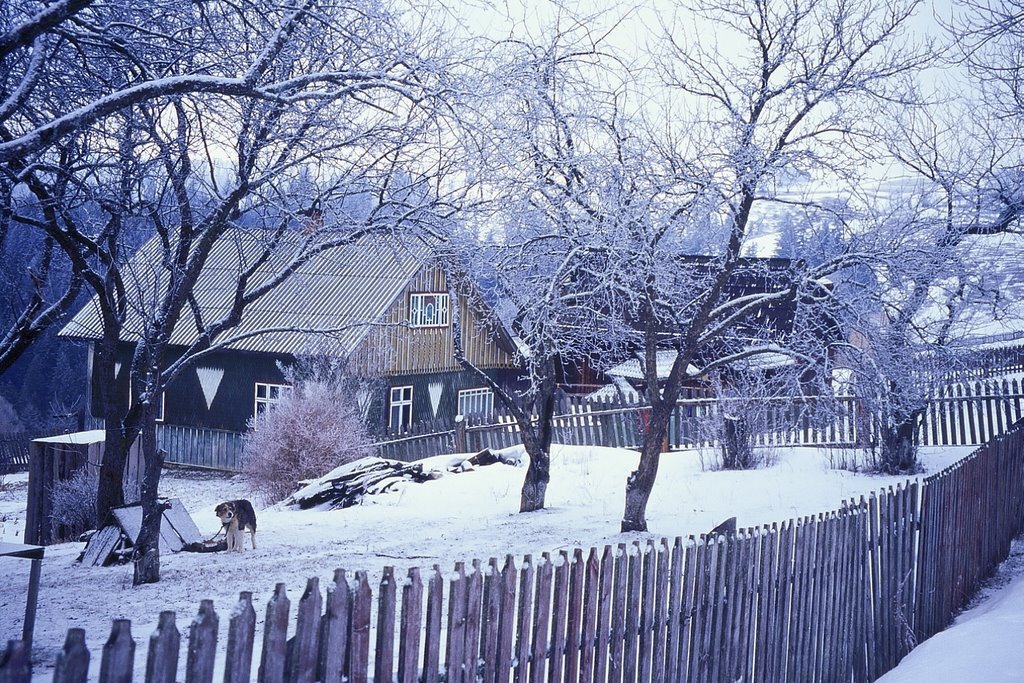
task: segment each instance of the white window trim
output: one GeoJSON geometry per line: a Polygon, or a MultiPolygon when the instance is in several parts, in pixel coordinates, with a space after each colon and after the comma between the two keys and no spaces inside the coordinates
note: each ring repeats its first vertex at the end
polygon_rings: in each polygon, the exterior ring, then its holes
{"type": "Polygon", "coordinates": [[[259,405],[264,404],[268,410],[280,402],[292,392],[292,385],[261,382],[254,382],[254,408],[253,417],[260,416],[259,405]],[[275,388],[279,389],[277,398],[270,398],[270,388],[275,388]],[[266,387],[266,396],[260,397],[260,387],[266,387]]]}
{"type": "Polygon", "coordinates": [[[450,323],[450,298],[447,292],[412,292],[409,296],[409,317],[410,327],[417,328],[436,328],[447,327],[450,323]],[[423,303],[418,308],[416,301],[425,301],[430,298],[434,299],[435,311],[435,322],[423,323],[418,320],[421,316],[416,313],[422,309],[423,303]]]}
{"type": "Polygon", "coordinates": [[[412,385],[403,385],[399,386],[394,386],[389,388],[388,416],[389,428],[391,429],[408,427],[412,425],[413,407],[413,393],[414,389],[412,385]],[[394,424],[395,406],[403,407],[408,406],[408,410],[409,420],[407,424],[394,424]],[[394,398],[396,391],[400,392],[408,388],[408,399],[400,399],[396,402],[394,398]]]}
{"type": "Polygon", "coordinates": [[[464,397],[472,397],[477,400],[482,397],[487,397],[487,402],[489,403],[489,407],[487,411],[477,414],[484,414],[489,415],[494,413],[494,393],[489,387],[474,387],[466,389],[459,389],[457,397],[457,406],[458,414],[465,415],[468,413],[463,408],[463,401],[464,397]]]}

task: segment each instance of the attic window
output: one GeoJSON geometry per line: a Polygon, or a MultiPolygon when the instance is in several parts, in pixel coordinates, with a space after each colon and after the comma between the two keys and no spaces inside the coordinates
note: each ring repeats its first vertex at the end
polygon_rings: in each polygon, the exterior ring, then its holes
{"type": "Polygon", "coordinates": [[[447,293],[411,293],[410,298],[410,326],[415,327],[442,327],[449,325],[449,298],[447,293]]]}

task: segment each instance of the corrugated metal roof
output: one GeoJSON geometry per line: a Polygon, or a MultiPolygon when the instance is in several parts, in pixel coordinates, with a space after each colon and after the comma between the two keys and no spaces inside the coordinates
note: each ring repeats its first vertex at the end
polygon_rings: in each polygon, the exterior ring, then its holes
{"type": "MultiPolygon", "coordinates": [[[[231,344],[229,348],[277,354],[330,353],[345,355],[352,351],[375,323],[388,309],[423,265],[430,251],[421,243],[410,247],[391,237],[373,234],[346,246],[332,248],[311,259],[280,285],[245,309],[240,326],[225,334],[230,337],[259,333],[231,344]]],[[[216,320],[227,311],[242,266],[253,263],[264,252],[264,244],[258,232],[238,230],[226,234],[215,245],[193,292],[207,324],[216,320]]],[[[162,294],[167,278],[159,243],[154,237],[133,256],[124,272],[132,303],[121,339],[128,341],[137,339],[152,306],[140,305],[162,294]]],[[[103,329],[95,297],[59,332],[64,336],[98,339],[103,329]]],[[[270,280],[298,253],[299,239],[277,250],[251,280],[250,289],[270,280]]],[[[198,336],[194,318],[187,310],[169,338],[172,345],[187,345],[198,336]]]]}

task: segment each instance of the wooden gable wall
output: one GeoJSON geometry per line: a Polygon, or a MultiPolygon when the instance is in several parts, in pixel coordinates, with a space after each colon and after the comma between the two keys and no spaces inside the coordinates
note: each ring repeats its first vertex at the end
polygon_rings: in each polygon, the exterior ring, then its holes
{"type": "MultiPolygon", "coordinates": [[[[457,372],[463,370],[454,357],[451,325],[440,327],[410,327],[406,324],[410,318],[410,293],[448,292],[446,277],[441,268],[431,265],[423,268],[410,283],[377,326],[372,329],[358,346],[353,355],[351,367],[358,373],[376,376],[392,376],[424,373],[457,372]]],[[[460,295],[457,303],[462,324],[462,338],[466,357],[480,369],[512,368],[516,366],[505,336],[485,328],[466,295],[460,295]]]]}

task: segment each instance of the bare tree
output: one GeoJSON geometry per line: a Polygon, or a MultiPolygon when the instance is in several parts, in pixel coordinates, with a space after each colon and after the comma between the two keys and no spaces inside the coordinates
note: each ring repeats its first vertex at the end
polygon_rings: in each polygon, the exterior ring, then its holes
{"type": "Polygon", "coordinates": [[[465,289],[482,289],[485,297],[496,302],[517,342],[525,372],[525,389],[517,394],[506,390],[465,357],[457,320],[455,352],[458,362],[488,385],[517,423],[530,463],[522,488],[520,512],[543,509],[550,475],[550,455],[559,388],[567,368],[615,346],[624,331],[623,317],[615,310],[616,279],[610,269],[609,240],[628,209],[614,204],[623,197],[628,174],[616,152],[621,150],[616,107],[622,86],[608,85],[611,71],[599,37],[589,33],[586,20],[572,20],[569,28],[552,27],[550,36],[542,45],[511,39],[491,48],[492,79],[480,89],[482,121],[465,138],[475,145],[469,162],[485,198],[473,216],[468,216],[469,229],[457,248],[460,256],[453,280],[465,289]]]}
{"type": "Polygon", "coordinates": [[[157,498],[161,461],[156,445],[156,413],[162,393],[177,376],[210,349],[236,341],[245,310],[319,254],[376,232],[395,232],[407,226],[430,230],[434,212],[445,212],[444,159],[423,146],[425,132],[436,129],[444,86],[426,54],[428,44],[437,58],[444,42],[408,33],[401,18],[379,3],[356,8],[309,2],[295,7],[238,13],[227,7],[217,23],[192,25],[219,32],[201,45],[196,60],[210,59],[209,49],[227,64],[250,65],[253,80],[266,72],[274,77],[272,92],[257,97],[220,90],[179,93],[172,88],[55,142],[45,155],[75,160],[73,164],[39,165],[21,172],[25,184],[54,215],[43,226],[71,257],[75,268],[93,291],[96,384],[108,435],[96,507],[100,516],[122,501],[121,479],[129,448],[140,437],[144,456],[143,530],[136,548],[135,584],[159,580],[159,508],[157,498]],[[121,342],[131,343],[131,398],[116,394],[114,369],[121,342]],[[82,226],[65,208],[76,201],[98,206],[101,219],[82,226]],[[196,331],[184,343],[174,334],[183,327],[196,331]],[[150,234],[138,253],[126,258],[150,234]]]}
{"type": "MultiPolygon", "coordinates": [[[[927,62],[927,52],[905,45],[903,28],[919,3],[847,3],[830,0],[779,3],[755,0],[679,4],[678,24],[667,27],[667,50],[661,61],[664,82],[678,97],[668,114],[682,131],[666,150],[664,166],[675,174],[676,206],[634,242],[634,252],[646,258],[650,274],[636,290],[647,329],[645,351],[650,420],[642,442],[640,464],[627,481],[622,531],[647,530],[646,506],[657,475],[660,450],[683,382],[714,365],[699,366],[702,348],[725,335],[736,322],[774,298],[803,298],[827,268],[810,269],[756,297],[738,295],[728,285],[742,267],[742,251],[759,205],[786,199],[777,193],[778,180],[787,173],[805,173],[814,178],[845,179],[854,176],[856,153],[869,154],[880,137],[872,125],[881,102],[909,101],[913,94],[903,78],[927,62]],[[656,274],[669,263],[673,236],[686,231],[706,229],[720,224],[724,238],[714,246],[699,285],[692,278],[682,287],[656,274]],[[660,345],[674,352],[670,368],[659,382],[657,354],[660,345]],[[669,339],[659,334],[667,321],[675,332],[669,339]]],[[[757,354],[764,344],[737,354],[757,354]]],[[[813,205],[813,196],[801,201],[813,205]]]]}

